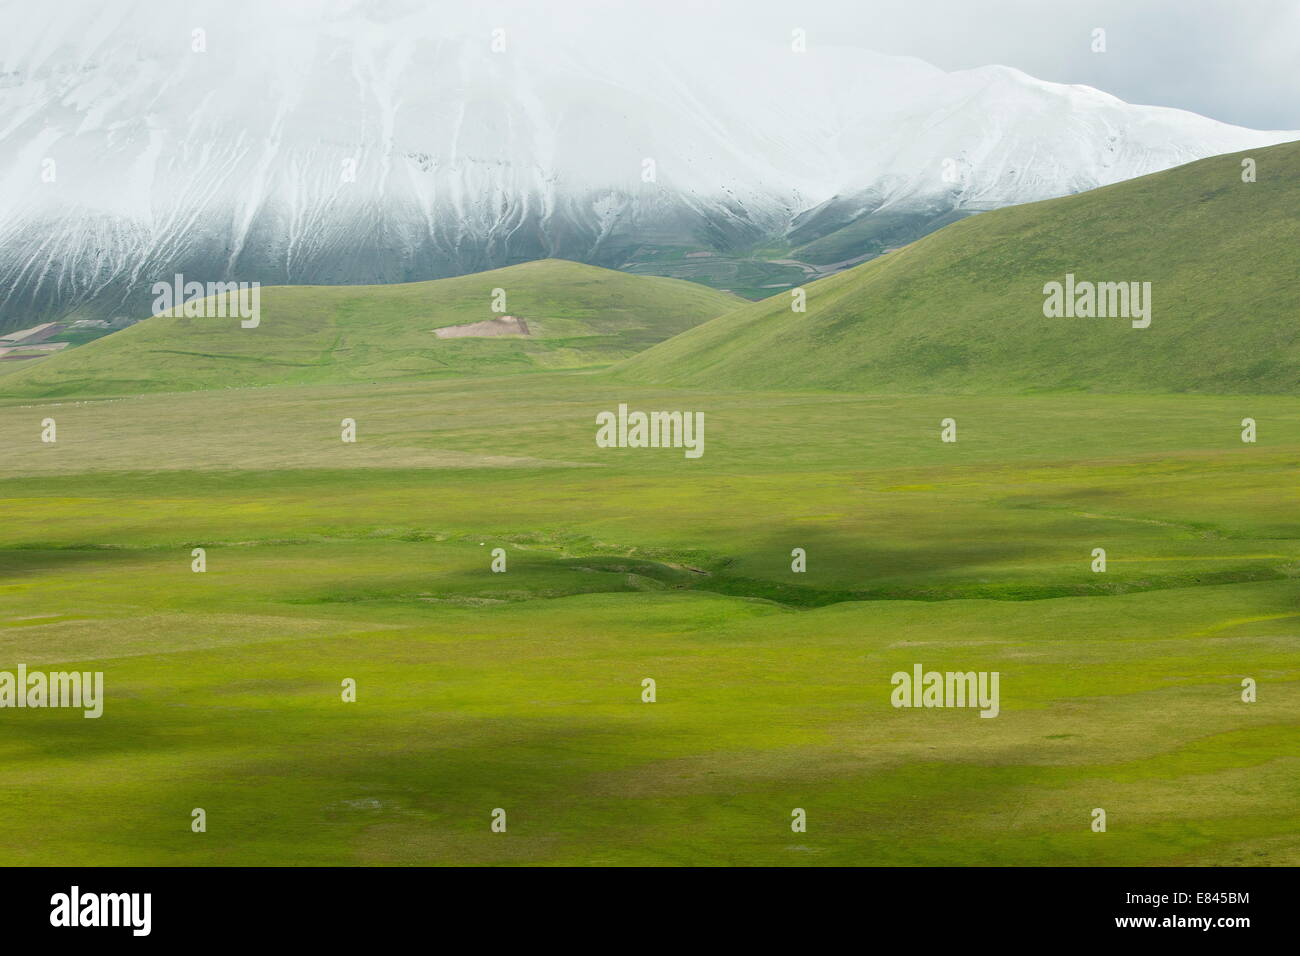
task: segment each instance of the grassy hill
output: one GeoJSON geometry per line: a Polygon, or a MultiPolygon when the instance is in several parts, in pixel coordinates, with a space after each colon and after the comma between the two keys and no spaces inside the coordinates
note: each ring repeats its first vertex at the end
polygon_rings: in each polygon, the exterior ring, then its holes
{"type": "Polygon", "coordinates": [[[110,395],[262,385],[364,382],[454,374],[503,373],[607,365],[742,304],[738,298],[693,283],[663,278],[634,276],[554,258],[461,277],[407,284],[374,286],[289,286],[261,290],[261,319],[258,328],[242,329],[238,319],[155,316],[123,331],[0,376],[0,394],[14,396],[110,395]],[[491,320],[493,289],[506,291],[506,313],[525,319],[530,336],[438,339],[433,329],[491,320]]]}
{"type": "Polygon", "coordinates": [[[1031,391],[1035,390],[1252,392],[1283,393],[1300,387],[1300,282],[1296,272],[1300,242],[1300,142],[1205,160],[1076,196],[999,210],[961,220],[894,253],[807,286],[807,312],[795,313],[785,292],[694,328],[623,363],[615,374],[638,381],[680,385],[871,390],[1031,391]],[[1064,282],[1067,273],[1090,282],[1151,282],[1153,310],[1150,327],[1137,329],[1125,318],[1047,318],[1043,313],[1045,282],[1064,282]],[[1242,182],[1242,160],[1248,156],[1257,162],[1257,182],[1242,182]]]}

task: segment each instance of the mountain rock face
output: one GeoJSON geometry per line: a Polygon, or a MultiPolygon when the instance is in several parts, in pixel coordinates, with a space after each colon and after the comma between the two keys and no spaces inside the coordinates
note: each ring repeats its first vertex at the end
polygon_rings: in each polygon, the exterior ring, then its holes
{"type": "Polygon", "coordinates": [[[800,54],[782,37],[766,49],[725,42],[666,49],[623,36],[606,43],[574,43],[532,21],[500,27],[421,3],[360,0],[306,4],[222,3],[59,4],[50,9],[3,7],[0,43],[0,330],[68,316],[95,318],[147,312],[153,283],[185,279],[293,284],[384,283],[443,277],[549,256],[619,267],[649,246],[734,253],[762,244],[811,262],[834,263],[902,242],[970,212],[1076,192],[1216,154],[1300,138],[1300,133],[1247,131],[1178,110],[1130,105],[1093,89],[1045,83],[1003,66],[947,73],[920,61],[813,44],[800,54]]]}

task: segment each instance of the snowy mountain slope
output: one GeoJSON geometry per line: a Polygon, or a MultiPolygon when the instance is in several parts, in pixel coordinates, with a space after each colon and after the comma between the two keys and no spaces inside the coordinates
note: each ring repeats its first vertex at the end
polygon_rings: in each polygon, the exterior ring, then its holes
{"type": "Polygon", "coordinates": [[[441,277],[550,255],[618,266],[649,244],[728,251],[774,240],[836,256],[878,248],[899,222],[911,231],[968,211],[1076,192],[1214,154],[1300,138],[1300,134],[1247,131],[1180,111],[1129,105],[1096,90],[1044,83],[1005,67],[946,73],[920,61],[825,46],[796,55],[783,37],[765,50],[725,44],[667,49],[633,42],[573,43],[529,20],[494,31],[493,21],[413,2],[343,0],[294,5],[136,2],[0,9],[0,329],[52,317],[127,314],[147,308],[150,286],[179,272],[192,279],[304,283],[384,282],[441,277]]]}
{"type": "Polygon", "coordinates": [[[994,66],[948,74],[884,115],[874,116],[845,132],[848,153],[863,158],[855,179],[838,188],[835,196],[800,216],[789,233],[800,253],[813,262],[833,261],[864,250],[861,244],[874,236],[876,248],[912,240],[967,213],[1072,194],[1159,171],[1213,155],[1300,139],[1300,132],[1262,132],[1233,127],[1182,110],[1132,105],[1093,88],[1043,82],[1009,67],[994,66]]]}

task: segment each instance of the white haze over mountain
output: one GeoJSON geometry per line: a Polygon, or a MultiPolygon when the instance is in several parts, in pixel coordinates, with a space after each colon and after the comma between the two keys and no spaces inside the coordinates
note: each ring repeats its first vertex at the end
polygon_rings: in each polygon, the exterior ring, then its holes
{"type": "Polygon", "coordinates": [[[103,315],[144,309],[151,284],[179,272],[199,281],[233,279],[280,283],[390,282],[445,276],[553,254],[618,267],[647,242],[731,251],[761,241],[808,242],[873,216],[909,215],[925,220],[1076,192],[1212,155],[1300,138],[1298,132],[1257,132],[1171,109],[1131,105],[1091,88],[1044,83],[1005,66],[946,73],[921,61],[810,42],[806,53],[792,53],[788,33],[764,45],[699,35],[668,45],[641,39],[635,28],[600,37],[549,28],[544,10],[495,17],[413,2],[354,1],[299,4],[137,3],[0,6],[0,328],[68,314],[103,315]],[[192,51],[194,28],[206,31],[206,53],[192,51]],[[492,51],[493,28],[504,28],[505,51],[492,51]],[[643,181],[644,160],[654,160],[656,181],[643,181]],[[54,182],[41,180],[53,159],[54,182]]]}

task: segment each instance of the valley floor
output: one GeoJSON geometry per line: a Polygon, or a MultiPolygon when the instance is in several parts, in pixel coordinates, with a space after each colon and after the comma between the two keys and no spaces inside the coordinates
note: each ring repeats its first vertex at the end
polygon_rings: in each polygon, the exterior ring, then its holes
{"type": "Polygon", "coordinates": [[[683,391],[622,385],[600,374],[534,374],[503,378],[335,387],[255,388],[84,401],[0,403],[0,669],[103,671],[104,716],[54,709],[0,710],[0,864],[1300,865],[1300,401],[1283,397],[1049,395],[1011,398],[683,391]],[[598,449],[595,415],[619,406],[705,412],[705,455],[692,461],[678,449],[598,449]],[[1001,713],[891,707],[892,673],[998,671],[1001,713]],[[1258,422],[1258,442],[1240,441],[1244,417],[1258,422]],[[942,419],[956,419],[957,442],[940,442],[942,419]],[[355,419],[357,442],[340,441],[342,419],[355,419]],[[57,442],[41,442],[43,419],[56,419],[57,442]],[[807,572],[791,572],[793,549],[807,552],[807,572]],[[1242,679],[1257,682],[1258,700],[1242,702],[1242,679]],[[206,833],[191,832],[193,809],[206,811],[206,833]],[[794,809],[806,811],[806,833],[790,829],[794,809]],[[194,548],[205,549],[206,572],[192,571],[194,548]],[[496,808],[509,820],[505,834],[490,829],[496,808]],[[1106,810],[1106,832],[1092,831],[1095,808],[1106,810]],[[1095,548],[1106,550],[1106,571],[1092,571],[1095,548]],[[342,701],[344,680],[355,680],[357,701],[342,701]]]}

